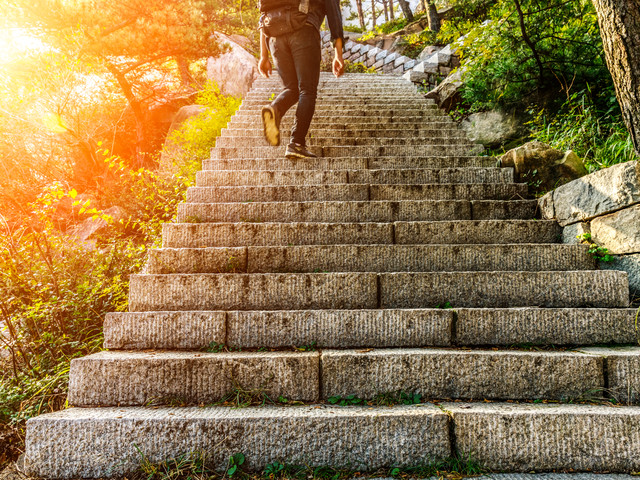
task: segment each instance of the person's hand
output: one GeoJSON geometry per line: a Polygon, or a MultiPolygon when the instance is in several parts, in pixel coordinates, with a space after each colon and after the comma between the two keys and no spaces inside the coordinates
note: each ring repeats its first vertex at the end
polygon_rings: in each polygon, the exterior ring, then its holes
{"type": "Polygon", "coordinates": [[[342,57],[343,56],[336,53],[333,60],[332,67],[333,73],[336,78],[337,78],[343,75],[344,71],[344,61],[342,57]]]}
{"type": "Polygon", "coordinates": [[[258,67],[260,73],[263,77],[268,78],[272,72],[272,65],[268,57],[265,56],[260,58],[258,67]]]}

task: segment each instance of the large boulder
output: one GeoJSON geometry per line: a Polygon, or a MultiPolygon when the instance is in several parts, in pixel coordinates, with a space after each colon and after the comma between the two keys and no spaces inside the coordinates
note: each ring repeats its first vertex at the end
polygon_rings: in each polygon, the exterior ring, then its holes
{"type": "Polygon", "coordinates": [[[469,139],[475,143],[480,143],[487,147],[492,148],[503,146],[514,140],[522,138],[526,134],[522,117],[516,114],[515,111],[510,113],[498,110],[484,112],[474,113],[461,122],[461,127],[466,133],[469,139]]]}
{"type": "Polygon", "coordinates": [[[95,247],[97,237],[104,232],[111,222],[118,222],[121,220],[126,220],[128,216],[125,210],[118,206],[114,206],[103,211],[102,216],[92,217],[88,218],[76,227],[73,236],[88,249],[94,249],[95,247]]]}
{"type": "Polygon", "coordinates": [[[573,151],[564,152],[554,149],[548,145],[534,140],[522,146],[511,150],[504,154],[499,161],[499,167],[513,167],[518,179],[529,184],[534,193],[551,190],[559,186],[583,176],[588,173],[582,161],[573,151]]]}
{"type": "Polygon", "coordinates": [[[591,223],[591,228],[592,238],[594,242],[607,248],[610,253],[615,254],[623,254],[640,253],[640,205],[636,205],[602,216],[595,218],[591,223]]]}
{"type": "Polygon", "coordinates": [[[426,94],[424,97],[435,100],[438,106],[448,112],[454,109],[459,104],[462,102],[461,91],[464,84],[463,78],[464,72],[464,68],[459,68],[442,81],[438,86],[426,94]]]}
{"type": "Polygon", "coordinates": [[[582,221],[586,221],[640,203],[640,162],[634,161],[620,164],[597,171],[591,174],[563,185],[546,195],[542,206],[542,212],[545,218],[554,218],[563,226],[582,221]]]}
{"type": "Polygon", "coordinates": [[[258,62],[256,58],[229,37],[220,33],[216,33],[216,39],[223,45],[228,46],[228,51],[217,57],[212,57],[207,60],[207,78],[216,81],[224,93],[236,96],[244,96],[250,89],[253,83],[259,74],[258,69],[258,62]]]}

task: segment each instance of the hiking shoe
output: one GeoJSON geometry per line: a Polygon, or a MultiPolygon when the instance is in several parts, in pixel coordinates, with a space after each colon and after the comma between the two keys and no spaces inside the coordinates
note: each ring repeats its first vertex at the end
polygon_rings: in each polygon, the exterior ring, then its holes
{"type": "Polygon", "coordinates": [[[315,158],[318,156],[311,152],[303,145],[291,142],[287,146],[285,156],[288,159],[313,158],[315,158]]]}
{"type": "Polygon", "coordinates": [[[280,120],[277,116],[275,109],[271,106],[266,106],[262,108],[261,113],[263,124],[265,138],[270,145],[275,146],[280,145],[280,132],[279,128],[280,120]]]}

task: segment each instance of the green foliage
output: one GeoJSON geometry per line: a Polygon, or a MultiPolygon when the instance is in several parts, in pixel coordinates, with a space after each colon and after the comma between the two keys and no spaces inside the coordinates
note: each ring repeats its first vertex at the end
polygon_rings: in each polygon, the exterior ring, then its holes
{"type": "Polygon", "coordinates": [[[357,405],[361,405],[365,403],[365,400],[360,398],[355,395],[348,395],[343,397],[341,396],[332,396],[327,399],[330,404],[335,405],[344,406],[357,405]]]}
{"type": "Polygon", "coordinates": [[[434,45],[437,41],[437,37],[435,33],[429,30],[424,30],[424,31],[407,35],[403,37],[399,44],[402,54],[410,58],[417,58],[424,48],[429,45],[434,45]]]}
{"type": "Polygon", "coordinates": [[[589,89],[573,93],[559,109],[552,112],[545,108],[534,113],[534,119],[529,124],[532,130],[531,136],[560,150],[574,150],[591,172],[596,170],[636,159],[636,155],[631,138],[625,127],[612,86],[601,91],[596,97],[589,89]]]}
{"type": "Polygon", "coordinates": [[[345,60],[345,73],[365,73],[374,74],[379,73],[372,67],[368,67],[361,62],[353,63],[345,60]]]}
{"type": "MultiPolygon", "coordinates": [[[[14,213],[8,223],[0,214],[0,321],[4,325],[0,345],[9,358],[0,375],[0,423],[19,425],[31,416],[65,407],[70,360],[101,350],[102,342],[102,321],[106,312],[127,310],[129,276],[141,270],[148,248],[159,241],[162,224],[173,220],[178,202],[183,202],[186,190],[195,181],[195,173],[200,167],[200,160],[192,151],[170,176],[143,168],[131,169],[122,158],[113,155],[100,145],[95,155],[104,165],[106,180],[99,191],[91,193],[91,198],[80,197],[75,189],[68,189],[58,182],[50,183],[35,200],[14,213]],[[100,229],[90,242],[80,243],[70,227],[84,220],[93,221],[100,229]],[[123,213],[116,220],[103,211],[115,203],[123,213]]],[[[189,137],[196,145],[212,141],[211,134],[227,121],[238,101],[216,94],[206,103],[218,114],[207,117],[214,127],[189,132],[189,137]]],[[[211,94],[209,89],[202,96],[211,94]]]]}
{"type": "Polygon", "coordinates": [[[513,0],[499,0],[488,12],[490,23],[473,29],[468,33],[461,50],[463,66],[467,69],[463,96],[476,110],[553,100],[558,94],[566,96],[570,91],[583,89],[588,83],[597,91],[611,84],[611,80],[603,58],[603,50],[596,16],[591,0],[556,0],[552,3],[535,0],[519,0],[523,10],[522,25],[513,0]]]}
{"type": "Polygon", "coordinates": [[[592,239],[591,233],[584,233],[575,237],[583,244],[588,245],[588,253],[592,255],[595,260],[603,262],[610,262],[615,261],[616,257],[608,252],[608,248],[600,246],[593,242],[592,239]]]}
{"type": "Polygon", "coordinates": [[[239,468],[244,464],[245,460],[245,456],[241,453],[236,453],[229,458],[228,465],[226,472],[226,474],[230,477],[237,473],[240,473],[239,468]]]}
{"type": "MultiPolygon", "coordinates": [[[[290,464],[283,461],[277,461],[266,465],[263,471],[252,473],[244,471],[240,468],[246,461],[245,455],[240,453],[231,456],[223,473],[217,472],[208,455],[196,452],[158,463],[152,463],[140,452],[143,461],[138,472],[133,476],[133,480],[217,480],[233,476],[247,480],[283,480],[287,479],[304,480],[345,480],[362,476],[362,472],[328,466],[314,466],[290,464]]],[[[373,478],[390,476],[396,478],[417,478],[444,477],[459,478],[463,476],[476,476],[489,473],[488,469],[468,455],[457,455],[453,457],[437,459],[425,464],[417,464],[413,466],[395,467],[369,472],[367,476],[373,478]]]]}

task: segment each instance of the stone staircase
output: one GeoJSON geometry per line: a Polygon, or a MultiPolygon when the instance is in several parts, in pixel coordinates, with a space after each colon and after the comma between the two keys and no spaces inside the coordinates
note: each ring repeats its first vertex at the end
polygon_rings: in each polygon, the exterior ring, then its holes
{"type": "MultiPolygon", "coordinates": [[[[69,403],[75,407],[28,421],[26,465],[30,474],[53,478],[118,476],[136,469],[143,457],[154,462],[202,450],[222,469],[231,454],[245,453],[247,468],[261,469],[273,461],[364,470],[427,463],[437,458],[467,455],[495,471],[595,470],[628,472],[640,469],[640,407],[640,350],[628,345],[636,344],[635,310],[629,308],[627,273],[600,270],[583,245],[559,245],[560,226],[536,218],[536,200],[527,199],[527,185],[515,183],[512,169],[499,169],[460,133],[453,122],[400,77],[352,74],[340,79],[322,75],[318,106],[309,142],[320,158],[294,161],[283,158],[283,148],[268,147],[262,137],[259,110],[280,87],[277,79],[259,80],[221,136],[179,211],[177,222],[163,225],[163,247],[150,252],[145,273],[130,278],[130,313],[109,314],[105,322],[105,352],[71,361],[69,403]],[[366,399],[397,391],[419,395],[425,403],[414,405],[340,407],[327,400],[353,395],[366,399]],[[278,404],[244,408],[214,405],[226,395],[237,390],[258,391],[278,404]]],[[[292,111],[282,120],[285,139],[293,117],[292,111]]]]}

